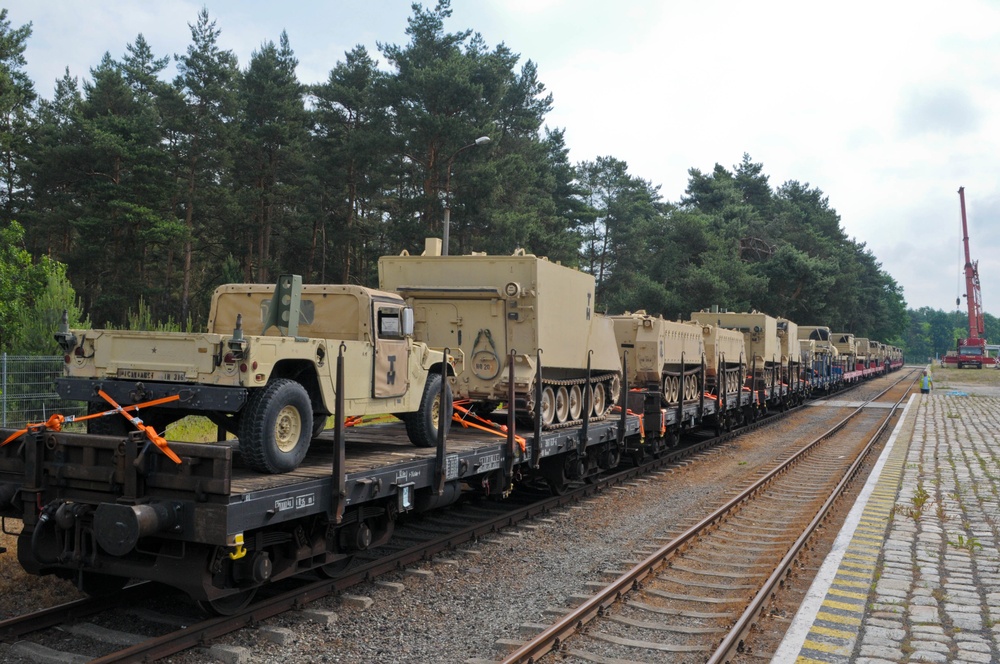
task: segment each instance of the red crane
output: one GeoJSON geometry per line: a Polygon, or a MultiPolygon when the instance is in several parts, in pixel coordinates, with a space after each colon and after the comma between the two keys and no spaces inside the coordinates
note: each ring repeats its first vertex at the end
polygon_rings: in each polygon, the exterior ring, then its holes
{"type": "Polygon", "coordinates": [[[944,359],[945,364],[953,364],[960,368],[968,367],[981,368],[984,364],[991,365],[995,363],[995,358],[988,357],[986,350],[986,340],[983,335],[985,330],[982,308],[980,281],[978,271],[978,261],[971,261],[964,191],[964,186],[958,190],[960,198],[965,259],[964,269],[966,284],[966,293],[968,312],[968,337],[957,341],[957,353],[947,355],[944,359]]]}

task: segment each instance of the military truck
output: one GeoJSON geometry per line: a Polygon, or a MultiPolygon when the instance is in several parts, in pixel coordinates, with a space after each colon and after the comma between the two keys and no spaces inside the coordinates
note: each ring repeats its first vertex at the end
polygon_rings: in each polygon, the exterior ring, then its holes
{"type": "MultiPolygon", "coordinates": [[[[450,421],[450,389],[442,383],[443,354],[413,339],[413,313],[399,295],[354,285],[304,285],[298,275],[282,275],[277,284],[226,284],[214,291],[206,333],[62,329],[55,337],[65,353],[65,375],[57,380],[57,390],[62,398],[87,401],[91,412],[106,411],[111,403],[101,392],[122,406],[177,396],[175,400],[139,412],[143,422],[161,432],[170,422],[190,414],[205,415],[220,428],[220,439],[226,430],[237,436],[243,463],[260,472],[277,473],[294,470],[304,458],[312,439],[322,432],[336,400],[336,364],[341,349],[344,357],[344,417],[394,413],[404,421],[410,442],[422,448],[436,444],[440,399],[444,396],[450,421]]],[[[116,413],[88,422],[90,433],[125,434],[130,423],[116,413]]]]}
{"type": "Polygon", "coordinates": [[[429,238],[423,255],[382,256],[379,261],[380,288],[401,294],[414,309],[416,338],[438,348],[448,348],[463,360],[466,370],[455,378],[453,387],[456,398],[469,399],[481,413],[509,400],[509,369],[513,362],[515,409],[526,416],[539,417],[544,429],[568,427],[581,422],[585,413],[591,419],[604,418],[620,397],[621,371],[612,322],[595,311],[595,277],[519,250],[508,256],[478,254],[441,256],[440,240],[429,238]],[[543,372],[540,404],[535,391],[539,349],[543,372]],[[585,377],[589,361],[591,372],[589,386],[585,377]],[[588,414],[583,411],[584,402],[590,406],[588,414]]]}

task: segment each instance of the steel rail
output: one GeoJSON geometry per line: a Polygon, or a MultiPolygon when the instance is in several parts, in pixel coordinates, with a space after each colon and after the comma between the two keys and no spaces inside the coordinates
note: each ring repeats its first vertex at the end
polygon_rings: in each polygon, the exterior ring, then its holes
{"type": "MultiPolygon", "coordinates": [[[[97,658],[92,661],[99,664],[115,662],[152,661],[205,643],[209,640],[257,623],[286,611],[301,609],[310,603],[411,564],[428,560],[436,554],[532,517],[580,500],[610,487],[669,465],[733,438],[780,421],[785,413],[776,413],[772,416],[749,422],[735,430],[675,449],[626,470],[602,477],[592,484],[583,484],[563,495],[555,496],[507,511],[468,527],[460,529],[348,571],[336,578],[313,582],[253,603],[235,615],[212,618],[97,658]]],[[[143,593],[145,582],[126,587],[121,593],[105,598],[87,598],[9,619],[0,622],[0,639],[8,640],[106,610],[143,593]]],[[[812,400],[826,399],[833,395],[826,395],[812,400]]]]}
{"type": "Polygon", "coordinates": [[[643,560],[630,570],[617,578],[607,586],[505,657],[501,664],[533,664],[538,658],[559,647],[566,639],[619,600],[630,591],[636,589],[643,580],[661,568],[670,556],[711,526],[720,521],[739,506],[752,498],[762,489],[800,460],[824,440],[839,431],[852,419],[864,410],[868,404],[882,396],[905,379],[907,374],[868,400],[848,415],[839,423],[803,447],[793,455],[738,495],[643,560]]]}
{"type": "Polygon", "coordinates": [[[148,593],[149,582],[143,581],[126,587],[114,595],[91,598],[87,597],[37,611],[13,617],[0,621],[0,640],[7,641],[37,631],[82,618],[97,614],[108,609],[144,596],[148,593]]]}
{"type": "Polygon", "coordinates": [[[793,564],[811,536],[827,517],[837,501],[847,489],[848,485],[858,473],[879,439],[884,433],[903,400],[904,401],[918,378],[914,378],[905,393],[895,402],[884,420],[805,529],[782,559],[777,567],[708,660],[706,664],[718,664],[722,662],[728,662],[730,657],[744,649],[745,638],[754,625],[756,617],[763,611],[768,601],[773,598],[777,588],[784,584],[784,579],[790,572],[793,564]]]}

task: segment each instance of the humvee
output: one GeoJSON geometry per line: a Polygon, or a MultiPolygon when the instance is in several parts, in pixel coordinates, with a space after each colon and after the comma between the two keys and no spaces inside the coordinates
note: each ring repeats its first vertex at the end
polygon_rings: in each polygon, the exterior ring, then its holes
{"type": "MultiPolygon", "coordinates": [[[[206,333],[62,329],[55,337],[65,354],[64,376],[57,380],[57,390],[62,398],[87,401],[91,412],[106,411],[109,407],[100,390],[122,406],[178,395],[175,401],[139,411],[144,423],[160,431],[171,422],[189,414],[205,415],[220,428],[220,439],[226,430],[236,435],[244,463],[257,471],[270,473],[289,472],[301,463],[313,438],[322,432],[336,400],[336,368],[338,353],[344,352],[344,417],[392,413],[404,421],[410,442],[423,448],[436,444],[440,398],[446,398],[446,419],[450,420],[450,388],[442,383],[443,354],[412,338],[413,314],[399,295],[354,285],[303,285],[298,275],[282,275],[277,284],[226,284],[214,291],[206,333]]],[[[124,434],[129,423],[123,417],[104,417],[87,422],[89,433],[124,434]]]]}

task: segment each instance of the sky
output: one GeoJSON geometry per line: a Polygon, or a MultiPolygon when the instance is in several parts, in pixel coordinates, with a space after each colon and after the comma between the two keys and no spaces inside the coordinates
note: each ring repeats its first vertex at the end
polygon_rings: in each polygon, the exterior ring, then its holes
{"type": "MultiPolygon", "coordinates": [[[[609,156],[627,162],[631,174],[657,185],[665,202],[682,199],[691,167],[710,172],[717,163],[732,170],[745,153],[762,166],[773,189],[792,179],[824,192],[848,236],[865,243],[901,287],[909,307],[955,310],[957,297],[966,311],[959,186],[965,190],[972,260],[978,260],[984,310],[1000,314],[1000,2],[981,0],[841,2],[702,0],[452,0],[453,16],[444,24],[447,32],[478,31],[490,49],[502,43],[538,66],[538,77],[554,98],[546,125],[563,129],[573,163],[609,156]]],[[[84,80],[106,51],[119,60],[141,32],[157,56],[185,53],[191,39],[190,29],[203,5],[221,31],[220,46],[233,51],[244,68],[254,51],[286,31],[299,63],[298,76],[303,83],[321,83],[349,49],[361,44],[384,65],[378,43],[406,45],[410,0],[301,0],[282,3],[256,0],[103,0],[97,4],[70,0],[0,0],[13,28],[33,24],[25,55],[37,92],[48,99],[65,70],[84,80]]]]}

